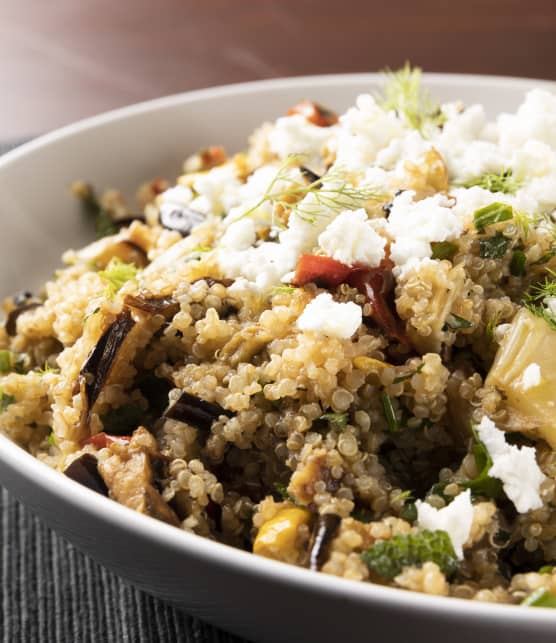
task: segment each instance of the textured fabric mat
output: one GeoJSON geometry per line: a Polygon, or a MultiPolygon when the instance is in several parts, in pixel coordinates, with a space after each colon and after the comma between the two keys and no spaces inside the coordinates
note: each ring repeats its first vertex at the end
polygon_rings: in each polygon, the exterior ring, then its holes
{"type": "MultiPolygon", "coordinates": [[[[5,643],[201,643],[242,643],[239,639],[190,617],[130,586],[82,554],[28,513],[21,504],[11,498],[4,489],[0,489],[0,569],[1,575],[0,598],[0,642],[5,643]]],[[[15,144],[0,144],[0,155],[14,146],[15,144]]]]}

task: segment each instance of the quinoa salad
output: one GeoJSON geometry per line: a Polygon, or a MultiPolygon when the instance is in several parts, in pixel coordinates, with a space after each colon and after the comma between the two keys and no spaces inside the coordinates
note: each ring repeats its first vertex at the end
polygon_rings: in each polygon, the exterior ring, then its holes
{"type": "Polygon", "coordinates": [[[253,132],[244,151],[230,156],[217,142],[188,158],[176,183],[158,177],[139,187],[136,204],[128,204],[117,190],[75,182],[71,188],[98,232],[88,247],[65,251],[63,265],[38,293],[20,292],[4,301],[4,324],[0,334],[0,426],[7,436],[62,473],[124,505],[182,529],[263,556],[330,575],[436,595],[556,608],[556,195],[556,95],[542,89],[529,91],[516,111],[488,120],[483,106],[436,102],[421,86],[420,70],[408,67],[386,74],[382,91],[360,95],[341,116],[307,99],[253,132]]]}

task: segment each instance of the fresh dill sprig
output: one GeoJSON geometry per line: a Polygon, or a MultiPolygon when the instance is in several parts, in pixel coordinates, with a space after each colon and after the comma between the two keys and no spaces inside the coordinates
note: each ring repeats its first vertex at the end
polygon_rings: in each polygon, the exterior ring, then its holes
{"type": "Polygon", "coordinates": [[[387,68],[384,73],[386,78],[383,91],[375,96],[377,103],[385,110],[394,110],[407,125],[424,135],[434,128],[442,126],[445,121],[445,116],[441,110],[439,105],[432,100],[428,92],[423,89],[421,83],[422,70],[418,67],[412,67],[407,61],[402,69],[394,71],[387,68]]]}
{"type": "Polygon", "coordinates": [[[279,206],[294,212],[302,219],[312,223],[322,214],[320,210],[330,210],[334,212],[356,209],[362,207],[370,200],[379,200],[381,196],[374,187],[368,186],[357,187],[350,184],[347,180],[341,168],[334,168],[322,176],[308,183],[302,180],[297,180],[292,174],[292,169],[297,168],[303,155],[288,155],[258,202],[242,214],[242,218],[251,216],[265,203],[269,203],[275,208],[279,206]],[[314,197],[311,203],[303,203],[304,197],[310,194],[314,197]],[[280,187],[281,182],[287,183],[287,187],[280,187]]]}
{"type": "Polygon", "coordinates": [[[495,331],[496,327],[499,323],[500,319],[500,313],[498,310],[487,322],[485,328],[485,334],[489,340],[493,341],[495,337],[495,331]]]}
{"type": "Polygon", "coordinates": [[[321,415],[319,419],[327,421],[331,425],[337,429],[342,430],[346,427],[349,420],[349,413],[334,413],[332,412],[321,415]]]}
{"type": "Polygon", "coordinates": [[[494,173],[487,173],[465,182],[458,184],[462,187],[469,188],[477,186],[494,193],[499,192],[512,195],[516,193],[518,189],[522,186],[522,182],[513,176],[513,172],[511,168],[501,170],[500,174],[494,173]]]}
{"type": "Polygon", "coordinates": [[[556,273],[548,268],[544,282],[533,285],[523,299],[524,306],[534,314],[539,317],[545,320],[552,330],[556,330],[556,313],[546,301],[548,299],[556,298],[556,273]]]}

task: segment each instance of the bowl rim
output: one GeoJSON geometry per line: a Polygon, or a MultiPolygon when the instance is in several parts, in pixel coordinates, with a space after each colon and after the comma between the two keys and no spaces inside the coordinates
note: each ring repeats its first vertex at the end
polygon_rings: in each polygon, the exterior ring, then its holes
{"type": "MultiPolygon", "coordinates": [[[[556,614],[548,609],[527,610],[515,605],[486,603],[450,597],[435,596],[336,577],[265,558],[176,528],[148,516],[141,514],[102,496],[73,481],[34,457],[4,435],[0,434],[0,461],[10,465],[31,485],[39,484],[60,501],[86,510],[96,519],[133,533],[137,532],[157,546],[169,547],[174,551],[192,553],[206,564],[216,564],[255,579],[265,577],[283,585],[291,585],[310,592],[340,596],[384,608],[400,608],[414,612],[426,611],[447,618],[480,617],[484,622],[513,624],[554,625],[556,614]]],[[[133,116],[214,98],[295,88],[340,87],[368,81],[375,82],[381,77],[376,73],[355,73],[288,77],[224,85],[175,94],[126,106],[75,122],[43,135],[0,156],[0,170],[44,147],[106,124],[121,121],[133,116]]],[[[548,80],[488,75],[424,73],[424,82],[431,88],[456,82],[462,87],[511,87],[525,90],[537,87],[556,89],[556,82],[548,80]]]]}

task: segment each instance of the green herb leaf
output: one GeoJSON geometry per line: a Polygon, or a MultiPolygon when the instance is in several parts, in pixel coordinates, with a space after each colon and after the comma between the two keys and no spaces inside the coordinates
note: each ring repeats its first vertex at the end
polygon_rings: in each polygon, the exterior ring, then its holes
{"type": "Polygon", "coordinates": [[[526,257],[525,253],[521,250],[515,250],[512,255],[509,266],[510,272],[513,276],[520,277],[524,276],[526,273],[526,257]]]}
{"type": "Polygon", "coordinates": [[[479,239],[479,253],[482,258],[500,259],[504,256],[510,243],[510,239],[506,238],[499,230],[494,236],[479,239]]]}
{"type": "Polygon", "coordinates": [[[385,72],[386,80],[383,92],[374,98],[384,110],[393,110],[410,127],[417,130],[423,135],[428,134],[430,130],[441,126],[445,121],[445,117],[441,110],[439,105],[432,101],[429,94],[421,87],[421,69],[417,67],[413,68],[406,62],[404,67],[394,72],[388,69],[385,72]]]}
{"type": "Polygon", "coordinates": [[[413,501],[405,504],[400,512],[400,517],[408,522],[414,522],[417,518],[418,514],[416,505],[413,501]]]}
{"type": "Polygon", "coordinates": [[[493,317],[488,320],[485,329],[485,333],[488,338],[492,341],[494,340],[496,326],[499,324],[500,314],[498,311],[493,317]]]}
{"type": "Polygon", "coordinates": [[[447,318],[445,323],[444,330],[448,328],[452,330],[467,329],[473,326],[472,322],[464,318],[454,314],[450,313],[447,318]]]}
{"type": "Polygon", "coordinates": [[[424,367],[424,362],[423,362],[413,371],[408,373],[394,378],[393,381],[394,384],[398,383],[403,382],[410,379],[416,374],[421,373],[424,367]]]}
{"type": "Polygon", "coordinates": [[[496,202],[475,211],[474,216],[474,223],[476,228],[479,232],[483,232],[485,227],[492,225],[496,223],[513,219],[513,208],[509,205],[502,203],[496,202]]]}
{"type": "Polygon", "coordinates": [[[16,400],[14,396],[7,394],[1,389],[0,390],[0,411],[4,411],[9,405],[13,404],[16,400]]]}
{"type": "Polygon", "coordinates": [[[552,307],[548,306],[546,300],[556,297],[556,273],[548,268],[544,282],[533,285],[523,299],[524,306],[534,314],[539,317],[545,320],[549,327],[556,331],[556,316],[553,311],[552,307]]]}
{"type": "Polygon", "coordinates": [[[118,233],[118,228],[109,212],[103,209],[96,195],[94,188],[89,184],[82,181],[76,181],[71,185],[71,190],[75,196],[80,200],[84,211],[88,216],[94,217],[96,233],[98,238],[118,233]]]}
{"type": "Polygon", "coordinates": [[[473,494],[486,496],[493,499],[497,499],[503,495],[503,488],[502,483],[499,479],[490,477],[488,472],[492,466],[493,462],[485,446],[480,440],[477,433],[473,427],[475,443],[472,450],[475,461],[476,468],[478,472],[477,476],[472,480],[465,482],[459,483],[462,487],[471,489],[473,494]]]}
{"type": "Polygon", "coordinates": [[[419,566],[429,561],[436,563],[444,574],[449,577],[457,570],[457,559],[449,535],[444,531],[431,531],[425,530],[416,534],[396,535],[391,540],[377,543],[361,555],[362,559],[373,572],[387,580],[392,580],[401,573],[404,567],[419,566]]]}
{"type": "Polygon", "coordinates": [[[347,425],[349,418],[349,413],[327,413],[322,415],[318,419],[327,421],[330,424],[339,429],[343,429],[347,425]]]}
{"type": "Polygon", "coordinates": [[[365,524],[372,522],[373,518],[373,513],[368,509],[361,508],[363,509],[357,509],[353,511],[352,515],[353,519],[354,519],[365,524]]]}
{"type": "Polygon", "coordinates": [[[520,603],[524,606],[535,607],[556,608],[556,595],[544,588],[539,588],[534,591],[520,603]]]}
{"type": "Polygon", "coordinates": [[[49,434],[48,441],[48,445],[53,447],[56,446],[56,441],[54,432],[53,431],[49,434]]]}
{"type": "Polygon", "coordinates": [[[146,412],[135,405],[131,404],[125,404],[117,408],[111,410],[101,417],[104,432],[115,435],[129,435],[141,424],[145,423],[146,416],[146,412]]]}
{"type": "Polygon", "coordinates": [[[543,565],[538,571],[539,574],[552,574],[555,568],[554,565],[543,565]]]}
{"type": "Polygon", "coordinates": [[[126,263],[115,257],[110,260],[110,261],[106,269],[98,273],[101,278],[107,282],[107,287],[106,296],[112,297],[129,281],[136,278],[138,270],[134,263],[126,263]]]}
{"type": "Polygon", "coordinates": [[[395,432],[399,430],[400,426],[397,418],[395,412],[393,405],[392,400],[386,393],[382,393],[381,398],[384,412],[389,429],[391,432],[395,432]]]}
{"type": "Polygon", "coordinates": [[[273,486],[276,492],[281,499],[285,501],[289,501],[295,504],[295,500],[292,497],[287,490],[288,485],[280,482],[275,482],[273,486]]]}
{"type": "Polygon", "coordinates": [[[457,244],[447,241],[440,242],[431,242],[432,256],[433,259],[442,260],[451,260],[454,255],[455,255],[459,248],[457,244]]]}
{"type": "Polygon", "coordinates": [[[522,182],[514,178],[512,168],[502,170],[499,174],[493,173],[486,173],[481,176],[475,178],[461,184],[464,187],[468,188],[478,186],[492,192],[501,192],[507,194],[514,194],[521,187],[522,182]]]}
{"type": "Polygon", "coordinates": [[[6,374],[12,372],[12,371],[20,374],[25,372],[25,356],[3,348],[0,352],[0,374],[6,374]]]}

